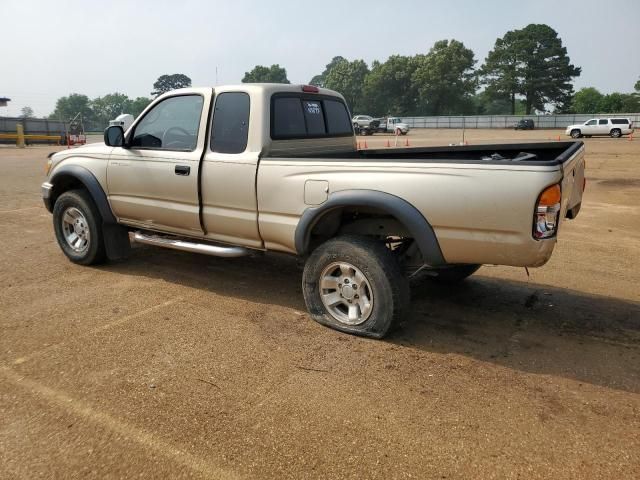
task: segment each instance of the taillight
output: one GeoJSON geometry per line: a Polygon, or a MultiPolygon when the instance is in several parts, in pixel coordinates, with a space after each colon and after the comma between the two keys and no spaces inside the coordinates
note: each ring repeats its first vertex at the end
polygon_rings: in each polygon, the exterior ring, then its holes
{"type": "Polygon", "coordinates": [[[533,236],[537,239],[546,239],[554,236],[557,230],[559,216],[561,205],[561,189],[559,183],[547,188],[540,194],[534,215],[533,236]]]}
{"type": "Polygon", "coordinates": [[[319,93],[319,89],[317,86],[309,85],[306,85],[302,86],[302,91],[308,93],[319,93]]]}

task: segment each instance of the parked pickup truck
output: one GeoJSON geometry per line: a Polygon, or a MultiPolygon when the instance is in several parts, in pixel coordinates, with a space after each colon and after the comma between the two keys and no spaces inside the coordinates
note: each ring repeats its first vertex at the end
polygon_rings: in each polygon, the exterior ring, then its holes
{"type": "Polygon", "coordinates": [[[388,117],[380,120],[380,123],[377,131],[384,133],[393,133],[398,136],[399,135],[405,135],[409,132],[410,128],[408,124],[402,121],[402,119],[397,117],[388,117]]]}
{"type": "Polygon", "coordinates": [[[237,86],[180,89],[160,96],[152,102],[125,133],[120,125],[107,128],[103,143],[61,151],[50,157],[42,193],[47,209],[52,212],[55,236],[66,257],[82,266],[125,257],[130,253],[130,241],[223,257],[236,257],[264,251],[286,252],[306,259],[302,279],[303,295],[312,319],[344,332],[381,338],[409,313],[409,278],[429,274],[435,281],[451,282],[469,276],[484,263],[536,268],[549,260],[565,218],[574,218],[579,212],[584,185],[583,143],[579,141],[498,145],[357,150],[351,119],[343,97],[336,92],[312,86],[245,84],[237,86]]]}

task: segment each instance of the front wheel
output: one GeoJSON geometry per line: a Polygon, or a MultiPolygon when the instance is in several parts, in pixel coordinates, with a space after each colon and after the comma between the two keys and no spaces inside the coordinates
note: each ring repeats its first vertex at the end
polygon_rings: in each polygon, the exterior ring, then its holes
{"type": "Polygon", "coordinates": [[[571,137],[575,139],[580,138],[582,135],[580,130],[579,129],[575,129],[571,131],[571,137]]]}
{"type": "Polygon", "coordinates": [[[399,324],[409,307],[410,297],[408,281],[392,252],[381,242],[369,237],[350,235],[331,239],[317,248],[306,262],[303,274],[303,292],[306,304],[312,318],[323,325],[345,332],[366,337],[381,338],[399,324]]]}
{"type": "Polygon", "coordinates": [[[610,136],[613,138],[620,138],[622,135],[622,133],[620,129],[612,129],[610,133],[610,136]]]}
{"type": "Polygon", "coordinates": [[[71,190],[60,195],[55,203],[53,211],[53,221],[56,238],[63,252],[72,262],[83,265],[99,264],[105,260],[105,249],[100,215],[90,195],[84,190],[71,190]]]}

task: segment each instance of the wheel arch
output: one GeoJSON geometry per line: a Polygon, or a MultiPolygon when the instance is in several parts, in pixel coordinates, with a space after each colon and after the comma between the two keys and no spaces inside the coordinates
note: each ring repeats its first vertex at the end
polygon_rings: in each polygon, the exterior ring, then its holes
{"type": "Polygon", "coordinates": [[[49,179],[49,183],[53,186],[51,194],[47,204],[47,208],[51,213],[56,200],[62,193],[75,188],[83,188],[88,191],[98,209],[104,224],[116,224],[117,220],[113,214],[105,192],[96,177],[86,168],[76,165],[64,165],[57,170],[49,179]]]}
{"type": "Polygon", "coordinates": [[[418,209],[404,199],[388,193],[372,190],[357,189],[359,190],[345,190],[332,193],[324,203],[316,207],[307,208],[302,215],[295,231],[295,247],[298,255],[307,255],[310,251],[310,241],[313,228],[324,218],[329,214],[339,209],[348,208],[373,208],[385,213],[400,222],[410,234],[416,243],[425,262],[430,265],[434,266],[446,264],[435,233],[431,225],[418,209]]]}
{"type": "Polygon", "coordinates": [[[65,192],[77,188],[82,188],[86,190],[95,204],[101,217],[103,234],[107,257],[111,260],[118,260],[126,258],[129,254],[131,248],[127,229],[119,224],[112,211],[105,192],[96,177],[86,168],[76,165],[63,165],[50,177],[49,182],[52,186],[49,197],[44,199],[48,211],[53,212],[53,207],[58,197],[65,192]]]}

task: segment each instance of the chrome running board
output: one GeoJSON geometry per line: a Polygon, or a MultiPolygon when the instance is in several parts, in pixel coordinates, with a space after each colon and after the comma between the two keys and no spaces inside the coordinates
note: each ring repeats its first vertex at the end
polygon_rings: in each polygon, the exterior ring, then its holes
{"type": "Polygon", "coordinates": [[[202,243],[198,243],[153,235],[148,235],[141,232],[135,232],[133,236],[134,241],[138,243],[157,246],[167,248],[183,251],[198,253],[214,256],[223,257],[239,257],[249,255],[251,251],[243,247],[229,247],[202,243]]]}

